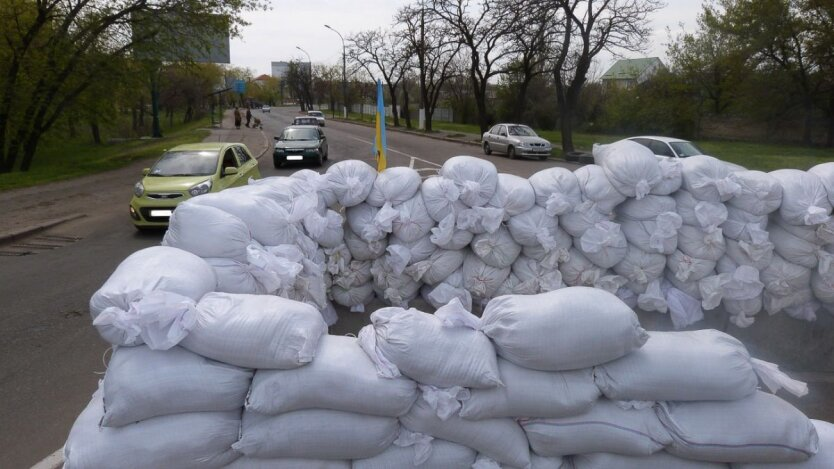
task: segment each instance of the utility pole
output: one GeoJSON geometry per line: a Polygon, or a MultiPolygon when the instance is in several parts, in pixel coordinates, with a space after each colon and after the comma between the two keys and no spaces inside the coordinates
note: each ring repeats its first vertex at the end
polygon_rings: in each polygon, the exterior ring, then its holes
{"type": "Polygon", "coordinates": [[[307,55],[308,59],[309,69],[308,69],[307,89],[305,93],[305,100],[307,101],[306,110],[312,110],[312,98],[311,94],[312,84],[312,61],[308,52],[302,48],[298,46],[296,46],[297,49],[303,52],[307,55]]]}
{"type": "Polygon", "coordinates": [[[347,92],[346,69],[346,48],[344,38],[337,30],[326,24],[324,26],[329,29],[335,32],[340,38],[342,42],[343,48],[343,65],[342,82],[343,104],[343,116],[346,120],[348,115],[347,98],[347,92]]]}

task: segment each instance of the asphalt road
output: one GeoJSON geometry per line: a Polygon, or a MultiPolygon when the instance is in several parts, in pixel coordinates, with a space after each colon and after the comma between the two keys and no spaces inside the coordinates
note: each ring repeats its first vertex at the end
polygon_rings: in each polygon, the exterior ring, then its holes
{"type": "MultiPolygon", "coordinates": [[[[3,224],[10,227],[71,214],[84,214],[81,218],[15,242],[17,246],[26,245],[35,254],[23,256],[0,256],[0,397],[0,468],[28,468],[62,446],[74,420],[88,401],[104,371],[108,345],[100,339],[92,325],[88,310],[89,298],[123,259],[136,250],[159,244],[162,233],[136,233],[126,212],[132,186],[149,161],[142,161],[123,169],[86,178],[0,194],[3,224]]],[[[447,158],[457,155],[482,155],[479,147],[396,132],[388,132],[389,166],[412,165],[426,175],[433,174],[447,158]]],[[[329,161],[321,171],[338,160],[361,159],[373,164],[371,149],[374,132],[373,128],[328,120],[325,130],[330,146],[329,161]]],[[[296,115],[296,109],[274,108],[272,114],[254,113],[263,120],[263,134],[253,129],[225,129],[214,132],[210,139],[246,141],[256,153],[296,115]]],[[[500,171],[527,176],[555,162],[514,160],[494,155],[486,158],[494,162],[500,171]]],[[[333,329],[333,333],[356,332],[368,316],[346,313],[344,319],[333,329]]],[[[272,167],[271,155],[269,151],[260,161],[261,176],[288,175],[304,166],[300,165],[277,170],[272,167]]]]}

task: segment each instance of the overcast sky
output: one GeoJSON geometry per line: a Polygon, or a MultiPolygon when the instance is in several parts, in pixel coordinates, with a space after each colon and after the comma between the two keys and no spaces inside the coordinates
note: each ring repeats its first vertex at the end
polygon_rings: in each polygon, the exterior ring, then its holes
{"type": "MultiPolygon", "coordinates": [[[[272,10],[247,14],[245,17],[251,24],[243,29],[241,38],[231,40],[231,60],[233,65],[249,68],[257,75],[271,73],[271,61],[306,60],[307,56],[295,47],[304,48],[314,63],[332,64],[341,63],[342,43],[337,34],[323,26],[327,24],[339,31],[346,40],[352,34],[362,30],[391,27],[396,9],[412,2],[408,0],[272,0],[272,10]]],[[[701,0],[666,0],[667,6],[651,16],[651,25],[654,31],[647,54],[628,53],[625,57],[658,56],[665,61],[666,27],[671,28],[674,34],[680,31],[680,22],[688,32],[694,29],[696,16],[701,8],[701,0]]],[[[598,58],[598,77],[617,59],[604,52],[598,58]]]]}

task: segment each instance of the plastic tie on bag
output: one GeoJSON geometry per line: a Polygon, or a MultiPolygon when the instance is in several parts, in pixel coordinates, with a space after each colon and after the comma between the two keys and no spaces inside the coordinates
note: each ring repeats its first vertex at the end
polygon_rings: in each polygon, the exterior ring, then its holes
{"type": "Polygon", "coordinates": [[[815,225],[822,224],[828,222],[830,218],[829,214],[827,210],[821,207],[813,206],[809,206],[806,211],[803,217],[803,220],[806,225],[815,225]]]}
{"type": "Polygon", "coordinates": [[[304,226],[311,237],[318,239],[324,234],[329,227],[329,221],[326,217],[319,215],[317,211],[312,211],[303,219],[304,226]]]}
{"type": "Polygon", "coordinates": [[[720,225],[727,221],[728,213],[726,206],[720,203],[712,203],[704,201],[700,201],[695,206],[693,210],[696,218],[699,224],[705,231],[710,232],[717,230],[720,225]]]}
{"type": "Polygon", "coordinates": [[[347,176],[344,181],[344,191],[351,199],[355,199],[360,197],[364,189],[361,179],[357,176],[347,176]]]}
{"type": "Polygon", "coordinates": [[[703,319],[704,317],[700,302],[695,298],[680,290],[671,285],[668,281],[664,281],[662,285],[665,294],[671,320],[675,329],[681,329],[703,319]]]}
{"type": "Polygon", "coordinates": [[[422,278],[430,269],[432,265],[431,260],[425,260],[414,263],[405,268],[404,272],[412,278],[415,282],[420,282],[422,278]]]}
{"type": "Polygon", "coordinates": [[[657,401],[625,400],[619,400],[614,402],[617,407],[623,410],[641,410],[650,409],[657,405],[657,401]]]}
{"type": "Polygon", "coordinates": [[[635,188],[635,198],[638,200],[642,199],[651,192],[651,186],[647,180],[642,179],[636,183],[635,188]]]}
{"type": "Polygon", "coordinates": [[[428,300],[434,305],[445,305],[453,299],[458,299],[467,311],[471,311],[472,305],[472,300],[471,293],[464,288],[458,288],[444,282],[432,289],[428,296],[428,300]]]}
{"type": "Polygon", "coordinates": [[[559,289],[564,286],[561,271],[555,270],[540,275],[539,282],[541,291],[545,292],[559,289]]]}
{"type": "Polygon", "coordinates": [[[248,266],[248,270],[263,287],[265,291],[271,294],[281,289],[293,285],[303,269],[303,265],[277,256],[273,254],[257,243],[253,242],[246,249],[248,266]]]}
{"type": "Polygon", "coordinates": [[[490,255],[494,250],[496,246],[493,241],[487,238],[482,238],[472,243],[472,251],[477,255],[482,258],[490,255]]]}
{"type": "Polygon", "coordinates": [[[291,223],[297,223],[301,221],[311,213],[316,211],[318,207],[318,194],[315,192],[310,192],[294,198],[292,204],[288,220],[291,223]]]}
{"type": "Polygon", "coordinates": [[[737,314],[729,316],[729,321],[737,327],[742,328],[746,328],[751,326],[755,321],[754,317],[743,314],[737,314]]]}
{"type": "Polygon", "coordinates": [[[643,311],[656,311],[660,313],[666,313],[668,309],[667,302],[660,285],[661,281],[657,279],[650,282],[647,286],[646,291],[637,297],[637,304],[643,311]]]}
{"type": "Polygon", "coordinates": [[[715,186],[722,200],[727,200],[737,194],[741,190],[741,186],[736,182],[736,178],[732,173],[726,177],[715,181],[715,186]]]}
{"type": "Polygon", "coordinates": [[[443,327],[464,327],[479,331],[483,323],[481,319],[470,312],[463,305],[459,298],[455,297],[450,300],[447,304],[437,309],[434,315],[441,320],[443,327]]]}
{"type": "Polygon", "coordinates": [[[494,460],[484,455],[479,453],[475,462],[471,465],[471,469],[502,469],[501,464],[494,460]]]}
{"type": "Polygon", "coordinates": [[[377,339],[374,325],[370,324],[363,327],[359,332],[357,339],[358,343],[375,365],[377,373],[380,377],[392,379],[401,376],[400,370],[384,356],[377,346],[377,339]]]}
{"type": "Polygon", "coordinates": [[[454,235],[456,214],[450,213],[440,221],[436,227],[431,228],[430,241],[436,245],[442,246],[443,245],[447,245],[452,239],[454,235]]]}
{"type": "Polygon", "coordinates": [[[472,209],[478,214],[481,227],[489,233],[495,233],[500,228],[504,215],[504,211],[503,209],[487,207],[476,207],[472,209]]]}
{"type": "Polygon", "coordinates": [[[155,290],[142,295],[132,295],[138,299],[131,302],[127,311],[114,307],[107,308],[93,321],[93,325],[110,325],[124,332],[126,337],[126,343],[131,344],[139,337],[153,350],[167,350],[176,345],[187,336],[196,323],[197,317],[196,303],[192,299],[179,294],[159,290],[155,290]]]}
{"type": "Polygon", "coordinates": [[[792,378],[784,372],[779,369],[778,365],[765,361],[754,358],[750,358],[755,372],[764,385],[774,394],[781,389],[785,389],[788,392],[797,397],[802,397],[808,394],[808,387],[806,383],[792,378]]]}
{"type": "Polygon", "coordinates": [[[832,261],[834,261],[834,254],[828,252],[821,247],[817,249],[818,265],[818,270],[820,274],[826,274],[831,271],[832,261]]]}
{"type": "Polygon", "coordinates": [[[731,300],[749,300],[760,296],[765,285],[759,280],[759,270],[751,266],[744,265],[740,265],[730,276],[729,280],[723,285],[724,297],[731,300]]]}
{"type": "Polygon", "coordinates": [[[605,276],[600,276],[594,281],[593,286],[600,289],[607,291],[610,293],[614,294],[623,286],[627,283],[627,279],[625,277],[618,275],[603,275],[605,276]]]}
{"type": "Polygon", "coordinates": [[[573,207],[569,200],[562,194],[556,193],[552,193],[548,198],[545,205],[546,214],[552,217],[567,213],[573,209],[573,207]]]}
{"type": "Polygon", "coordinates": [[[703,238],[703,241],[706,246],[712,248],[718,247],[724,245],[723,230],[720,228],[715,228],[712,232],[707,232],[703,238]]]}
{"type": "Polygon", "coordinates": [[[411,250],[402,245],[389,245],[386,249],[389,255],[386,260],[388,265],[395,274],[400,275],[403,273],[411,260],[411,250]]]}
{"type": "Polygon", "coordinates": [[[461,187],[460,196],[463,197],[477,196],[481,189],[481,184],[476,181],[467,180],[462,182],[461,187]]]}
{"type": "Polygon", "coordinates": [[[355,313],[363,313],[365,312],[365,308],[364,304],[359,303],[361,304],[357,304],[350,307],[350,312],[355,313]]]}
{"type": "Polygon", "coordinates": [[[415,466],[419,466],[428,460],[431,455],[432,449],[431,443],[434,438],[429,435],[410,431],[404,427],[400,426],[398,437],[392,444],[398,447],[406,447],[413,446],[415,452],[413,462],[415,466]]]}
{"type": "Polygon", "coordinates": [[[724,296],[724,286],[731,280],[731,276],[726,273],[709,276],[702,279],[698,282],[699,290],[702,297],[702,307],[707,310],[711,310],[717,308],[724,296]]]}
{"type": "Polygon", "coordinates": [[[454,386],[446,388],[441,388],[429,385],[419,384],[418,386],[422,393],[422,398],[443,422],[460,411],[462,401],[468,400],[471,396],[469,389],[459,386],[454,386]]]}

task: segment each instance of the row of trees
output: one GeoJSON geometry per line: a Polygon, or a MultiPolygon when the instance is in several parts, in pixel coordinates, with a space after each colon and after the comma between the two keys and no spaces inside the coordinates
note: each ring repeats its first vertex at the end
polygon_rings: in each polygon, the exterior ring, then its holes
{"type": "MultiPolygon", "coordinates": [[[[153,90],[152,98],[161,93],[160,81],[177,81],[182,85],[186,67],[195,53],[205,53],[214,38],[227,34],[237,35],[245,23],[241,17],[242,12],[268,7],[262,0],[0,0],[0,146],[0,173],[29,169],[43,136],[65,122],[69,132],[74,132],[77,119],[84,119],[92,125],[94,138],[98,138],[98,125],[120,109],[133,107],[136,123],[144,120],[146,90],[153,90]]],[[[197,67],[199,79],[188,79],[189,86],[169,87],[167,103],[181,103],[186,115],[192,115],[205,90],[204,81],[217,79],[217,73],[206,67],[197,67]]],[[[158,131],[158,109],[152,109],[154,131],[158,131]]],[[[148,99],[157,104],[159,99],[148,99]]]]}
{"type": "MultiPolygon", "coordinates": [[[[411,127],[409,104],[416,102],[425,111],[427,131],[432,129],[432,116],[439,103],[453,108],[457,120],[478,124],[483,131],[496,120],[522,121],[561,130],[563,151],[574,150],[572,135],[575,126],[591,131],[672,133],[697,138],[705,122],[731,116],[769,129],[784,128],[786,121],[800,128],[801,141],[810,145],[821,120],[827,122],[827,145],[834,144],[834,4],[824,0],[712,0],[705,2],[694,32],[668,36],[668,68],[635,89],[609,89],[592,80],[595,59],[603,50],[617,54],[644,50],[650,33],[650,14],[665,6],[656,0],[419,0],[398,10],[391,28],[361,31],[349,36],[350,101],[375,96],[364,89],[375,78],[383,79],[397,126],[405,115],[405,125],[411,127]]],[[[341,98],[339,64],[315,67],[310,78],[298,81],[307,102],[328,102],[332,110],[341,98]]]]}

